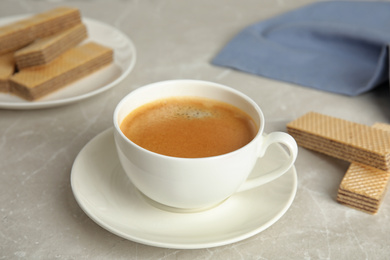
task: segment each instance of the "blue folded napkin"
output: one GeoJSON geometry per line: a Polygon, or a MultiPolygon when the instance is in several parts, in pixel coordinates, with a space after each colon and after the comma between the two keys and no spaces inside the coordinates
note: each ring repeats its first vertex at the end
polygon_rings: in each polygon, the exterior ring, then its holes
{"type": "Polygon", "coordinates": [[[390,41],[390,2],[362,2],[338,1],[336,2],[319,2],[268,20],[247,27],[231,40],[212,61],[213,64],[227,67],[275,79],[293,83],[321,90],[354,96],[369,91],[389,79],[388,64],[388,45],[390,41]]]}

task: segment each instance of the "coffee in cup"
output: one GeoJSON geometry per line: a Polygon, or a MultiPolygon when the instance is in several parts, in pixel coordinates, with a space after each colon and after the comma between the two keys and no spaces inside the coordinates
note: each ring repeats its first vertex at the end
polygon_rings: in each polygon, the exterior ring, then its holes
{"type": "MultiPolygon", "coordinates": [[[[271,181],[286,173],[293,164],[297,156],[297,145],[294,139],[286,133],[282,132],[263,133],[265,122],[264,116],[259,106],[249,97],[234,89],[217,83],[195,80],[170,80],[151,84],[137,89],[125,96],[118,104],[114,112],[114,137],[119,159],[122,167],[134,186],[155,205],[159,205],[166,209],[177,211],[194,211],[203,210],[218,205],[235,193],[254,188],[271,181]],[[181,152],[176,154],[168,154],[168,152],[159,152],[152,147],[145,148],[130,139],[126,135],[126,131],[122,132],[121,126],[126,124],[127,119],[132,125],[137,119],[128,119],[128,115],[139,115],[141,123],[145,123],[142,113],[142,109],[148,113],[155,105],[158,109],[160,102],[176,103],[188,104],[200,101],[205,103],[200,106],[202,110],[197,116],[204,117],[209,116],[210,111],[204,108],[207,102],[222,104],[230,110],[243,112],[247,127],[250,134],[239,134],[250,136],[241,145],[226,151],[218,151],[214,154],[196,154],[192,156],[184,154],[183,150],[198,150],[190,146],[180,148],[181,152]],[[285,146],[289,153],[288,161],[282,161],[279,168],[255,177],[249,177],[258,159],[264,155],[269,145],[279,143],[285,146]]],[[[153,134],[147,133],[140,139],[152,137],[152,144],[155,140],[157,144],[166,138],[158,135],[163,132],[161,126],[156,126],[153,134]]],[[[207,137],[213,133],[199,131],[200,140],[207,137]]],[[[161,116],[151,116],[151,124],[161,119],[161,116]]],[[[166,132],[177,130],[185,130],[170,126],[166,132]]],[[[222,136],[219,142],[228,141],[222,134],[217,134],[222,136]]],[[[170,143],[171,146],[180,147],[180,144],[170,143]]],[[[197,114],[196,110],[186,109],[192,113],[197,114]]],[[[143,125],[137,130],[142,133],[143,125]]]]}
{"type": "Polygon", "coordinates": [[[246,113],[240,109],[227,103],[211,99],[195,97],[171,97],[154,101],[146,104],[132,111],[121,123],[120,128],[126,137],[136,144],[150,151],[169,156],[185,158],[198,158],[214,156],[228,153],[238,149],[244,146],[254,139],[257,133],[258,127],[252,118],[246,113]]]}

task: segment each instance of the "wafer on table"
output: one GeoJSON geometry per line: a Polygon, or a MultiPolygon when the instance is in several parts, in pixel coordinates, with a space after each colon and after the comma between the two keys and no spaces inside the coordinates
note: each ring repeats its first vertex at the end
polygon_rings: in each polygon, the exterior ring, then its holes
{"type": "Polygon", "coordinates": [[[63,53],[71,48],[77,46],[81,42],[87,37],[87,30],[84,24],[80,23],[80,24],[47,37],[41,38],[35,41],[31,44],[15,52],[15,61],[18,69],[22,69],[28,67],[41,65],[49,63],[63,53]]]}
{"type": "Polygon", "coordinates": [[[310,112],[295,120],[287,124],[288,133],[292,135],[300,146],[310,149],[341,159],[351,162],[356,162],[364,164],[386,171],[390,171],[390,132],[385,131],[360,124],[337,118],[313,112],[310,112]]]}
{"type": "MultiPolygon", "coordinates": [[[[341,183],[338,191],[337,200],[340,203],[353,208],[372,214],[376,214],[378,211],[384,196],[385,195],[390,178],[390,171],[384,171],[362,164],[356,163],[352,163],[346,173],[341,183]]],[[[373,128],[390,132],[390,125],[381,123],[376,123],[373,128]]]]}
{"type": "Polygon", "coordinates": [[[13,53],[9,53],[1,55],[0,56],[0,92],[9,92],[9,79],[14,72],[15,68],[13,53]]]}
{"type": "Polygon", "coordinates": [[[12,76],[10,80],[11,88],[11,92],[16,95],[28,100],[36,100],[89,74],[109,64],[113,61],[113,50],[93,42],[90,42],[83,45],[75,47],[66,52],[53,61],[48,65],[32,67],[24,69],[12,76]]]}
{"type": "Polygon", "coordinates": [[[35,39],[48,36],[58,32],[72,27],[80,23],[81,23],[81,16],[78,9],[69,7],[58,7],[60,8],[53,9],[46,12],[40,13],[25,19],[20,20],[10,24],[0,27],[0,54],[19,49],[34,41],[35,39]]]}

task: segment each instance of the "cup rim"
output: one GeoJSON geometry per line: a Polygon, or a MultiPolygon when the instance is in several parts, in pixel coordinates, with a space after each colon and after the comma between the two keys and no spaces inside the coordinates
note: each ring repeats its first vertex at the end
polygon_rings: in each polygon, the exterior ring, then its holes
{"type": "Polygon", "coordinates": [[[262,111],[258,104],[255,101],[245,94],[231,87],[222,84],[209,81],[202,80],[186,79],[176,79],[172,80],[159,81],[155,82],[144,85],[130,92],[123,97],[118,103],[115,108],[113,115],[113,121],[115,130],[125,142],[151,155],[157,156],[157,157],[175,160],[189,161],[202,160],[209,160],[217,158],[227,157],[235,154],[257,141],[257,139],[261,138],[264,130],[264,116],[262,111]],[[120,126],[117,119],[119,114],[119,112],[122,107],[130,97],[134,95],[138,92],[143,90],[146,88],[152,88],[158,85],[162,85],[172,83],[178,83],[176,82],[191,83],[197,83],[211,85],[231,92],[239,96],[244,99],[255,109],[258,114],[260,121],[260,125],[258,126],[258,130],[254,138],[248,143],[242,147],[230,152],[214,156],[192,158],[180,157],[171,156],[157,153],[144,148],[138,145],[125,136],[123,132],[120,130],[120,126]]]}

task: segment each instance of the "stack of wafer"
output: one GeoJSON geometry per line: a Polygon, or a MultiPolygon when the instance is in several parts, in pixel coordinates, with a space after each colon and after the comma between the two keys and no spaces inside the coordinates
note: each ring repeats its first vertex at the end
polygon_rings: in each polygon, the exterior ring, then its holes
{"type": "Polygon", "coordinates": [[[295,139],[300,146],[337,158],[352,162],[347,172],[340,185],[337,198],[337,201],[347,206],[372,214],[376,214],[379,208],[390,178],[390,125],[382,124],[377,124],[372,127],[329,116],[324,115],[317,113],[311,112],[291,122],[287,126],[287,130],[295,139]]]}
{"type": "Polygon", "coordinates": [[[9,24],[0,28],[0,53],[4,53],[16,50],[34,41],[35,39],[51,35],[59,31],[70,28],[80,23],[81,23],[81,17],[78,9],[69,7],[61,7],[35,15],[31,17],[9,24]]]}
{"type": "Polygon", "coordinates": [[[71,49],[56,59],[48,65],[32,67],[24,69],[12,76],[10,80],[11,92],[16,95],[28,100],[34,100],[46,95],[95,71],[112,62],[112,49],[111,49],[92,42],[82,45],[71,49]]]}
{"type": "Polygon", "coordinates": [[[87,37],[87,27],[82,23],[79,9],[68,7],[61,7],[41,13],[25,19],[0,27],[0,53],[6,53],[0,57],[0,91],[14,94],[26,100],[33,101],[53,92],[105,66],[113,61],[113,53],[111,49],[92,42],[81,46],[78,45],[87,37]]]}
{"type": "MultiPolygon", "coordinates": [[[[385,171],[359,163],[352,163],[346,173],[340,185],[337,197],[337,201],[347,206],[372,214],[376,214],[378,211],[383,198],[386,192],[387,186],[390,179],[390,171],[385,171]]],[[[372,128],[381,129],[390,133],[390,125],[381,123],[375,123],[372,128]]]]}

